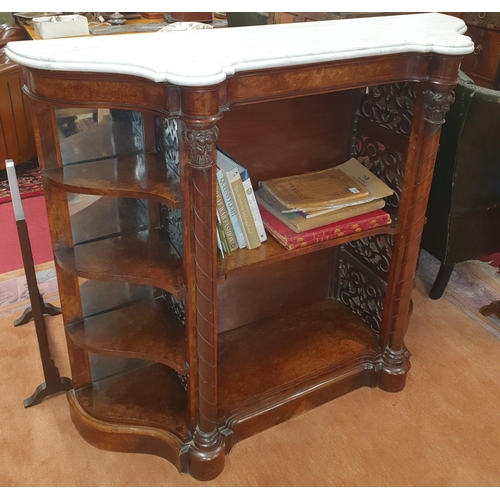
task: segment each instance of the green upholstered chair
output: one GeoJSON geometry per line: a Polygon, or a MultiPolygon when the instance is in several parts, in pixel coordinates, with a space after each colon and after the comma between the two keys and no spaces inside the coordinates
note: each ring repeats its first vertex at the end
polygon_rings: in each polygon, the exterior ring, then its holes
{"type": "Polygon", "coordinates": [[[462,72],[459,83],[455,89],[456,98],[443,125],[439,151],[437,156],[427,212],[427,222],[424,228],[421,246],[441,262],[440,270],[429,294],[432,299],[440,298],[444,291],[456,263],[500,252],[500,92],[477,86],[462,72]]]}

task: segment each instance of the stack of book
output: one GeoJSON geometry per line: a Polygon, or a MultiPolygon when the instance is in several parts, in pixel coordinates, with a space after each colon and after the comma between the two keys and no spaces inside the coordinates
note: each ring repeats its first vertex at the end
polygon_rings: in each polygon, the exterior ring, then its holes
{"type": "Polygon", "coordinates": [[[216,193],[217,215],[217,239],[218,247],[223,258],[236,250],[243,248],[253,249],[259,247],[267,238],[263,222],[249,176],[248,171],[223,151],[217,149],[217,180],[216,193]]]}
{"type": "Polygon", "coordinates": [[[265,227],[287,250],[385,225],[392,223],[390,216],[381,209],[385,206],[384,198],[393,194],[393,190],[355,159],[351,159],[341,165],[320,171],[259,182],[259,189],[255,193],[265,227]]]}

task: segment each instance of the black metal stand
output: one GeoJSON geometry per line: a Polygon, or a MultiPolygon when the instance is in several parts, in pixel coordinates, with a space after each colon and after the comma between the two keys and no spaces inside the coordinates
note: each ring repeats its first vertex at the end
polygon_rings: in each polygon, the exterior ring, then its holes
{"type": "MultiPolygon", "coordinates": [[[[61,314],[62,312],[61,308],[58,307],[44,301],[39,293],[39,300],[41,301],[42,311],[43,314],[48,314],[54,316],[61,314]]],[[[30,305],[17,320],[14,321],[14,326],[20,326],[28,323],[32,319],[34,319],[34,316],[32,306],[30,305]]]]}
{"type": "Polygon", "coordinates": [[[28,230],[21,201],[13,160],[6,160],[7,173],[14,211],[27,283],[31,305],[15,323],[16,327],[27,322],[33,317],[37,336],[45,381],[37,387],[33,395],[23,401],[25,408],[41,403],[46,397],[72,388],[71,379],[64,377],[60,377],[59,371],[52,360],[43,316],[44,312],[51,314],[59,314],[58,308],[45,304],[39,292],[34,265],[28,230]]]}

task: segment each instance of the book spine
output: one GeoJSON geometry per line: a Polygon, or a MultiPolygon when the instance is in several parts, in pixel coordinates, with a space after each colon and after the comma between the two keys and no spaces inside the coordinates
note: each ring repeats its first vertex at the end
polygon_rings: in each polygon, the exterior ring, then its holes
{"type": "Polygon", "coordinates": [[[217,179],[224,202],[228,213],[238,246],[240,248],[245,248],[246,246],[245,238],[239,222],[238,217],[235,206],[229,186],[227,182],[223,171],[218,169],[217,174],[217,179]]]}
{"type": "Polygon", "coordinates": [[[267,237],[264,225],[259,211],[257,202],[251,182],[248,172],[244,167],[239,166],[238,168],[242,181],[242,182],[248,202],[254,221],[256,227],[260,242],[263,242],[267,240],[267,237]]]}
{"type": "Polygon", "coordinates": [[[216,201],[218,216],[220,220],[227,242],[230,252],[237,250],[239,248],[231,223],[227,210],[223,200],[219,185],[217,183],[216,188],[216,201]]]}
{"type": "Polygon", "coordinates": [[[236,168],[229,172],[225,172],[227,180],[233,195],[238,216],[245,238],[247,248],[252,249],[256,248],[261,245],[254,220],[250,209],[241,178],[236,168]]]}
{"type": "Polygon", "coordinates": [[[320,230],[303,233],[297,233],[292,236],[288,236],[284,235],[274,227],[272,222],[264,218],[264,223],[268,231],[286,248],[290,250],[311,245],[320,242],[338,238],[369,229],[371,229],[390,224],[391,220],[389,214],[384,213],[373,217],[359,223],[355,223],[351,222],[328,230],[320,230]]]}
{"type": "Polygon", "coordinates": [[[390,216],[387,214],[385,215],[378,216],[364,223],[356,224],[351,223],[334,229],[333,231],[325,231],[321,230],[315,231],[309,237],[307,236],[300,237],[297,233],[297,237],[287,238],[287,243],[292,249],[295,248],[307,246],[317,243],[341,237],[386,225],[391,222],[390,216]]]}

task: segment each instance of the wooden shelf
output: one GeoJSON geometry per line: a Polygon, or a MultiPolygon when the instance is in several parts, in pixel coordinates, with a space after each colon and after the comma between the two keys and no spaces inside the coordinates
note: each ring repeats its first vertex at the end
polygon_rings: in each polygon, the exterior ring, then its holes
{"type": "Polygon", "coordinates": [[[50,184],[74,193],[93,195],[103,195],[119,197],[129,197],[146,199],[163,203],[177,209],[182,207],[183,203],[180,193],[178,177],[169,173],[165,160],[155,153],[148,153],[116,158],[91,161],[43,171],[43,176],[50,184]]]}
{"type": "Polygon", "coordinates": [[[71,225],[73,240],[75,245],[117,235],[136,232],[147,228],[148,224],[148,216],[146,207],[139,199],[129,198],[119,198],[104,196],[99,199],[87,207],[79,211],[71,216],[71,225]],[[100,224],[95,224],[97,219],[100,224]]]}
{"type": "Polygon", "coordinates": [[[155,427],[166,430],[174,434],[184,441],[188,440],[190,435],[187,425],[188,420],[187,405],[187,396],[175,372],[164,365],[152,363],[138,369],[104,379],[84,388],[75,391],[76,397],[79,403],[86,412],[96,418],[106,422],[137,426],[155,427]]]}
{"type": "Polygon", "coordinates": [[[54,254],[57,263],[65,271],[71,274],[88,279],[110,281],[124,281],[161,288],[177,297],[184,291],[182,268],[182,261],[166,236],[159,229],[143,230],[135,234],[129,234],[83,244],[72,248],[56,250],[54,254]]]}
{"type": "Polygon", "coordinates": [[[268,233],[268,240],[259,247],[251,250],[245,249],[236,250],[228,256],[223,259],[219,257],[218,262],[217,276],[219,280],[224,280],[228,273],[236,271],[245,271],[259,267],[275,263],[328,248],[341,245],[345,243],[378,234],[395,234],[399,232],[398,226],[394,223],[393,224],[372,229],[349,235],[339,238],[318,243],[308,246],[291,250],[286,249],[268,233]]]}
{"type": "Polygon", "coordinates": [[[369,357],[373,360],[379,353],[376,336],[347,306],[333,299],[327,299],[285,314],[244,326],[220,335],[219,340],[218,376],[219,398],[218,412],[221,419],[246,406],[290,388],[306,386],[317,376],[369,357]]]}
{"type": "Polygon", "coordinates": [[[68,324],[66,328],[72,341],[80,347],[88,351],[100,354],[131,358],[145,359],[161,363],[172,368],[182,375],[188,374],[189,369],[186,359],[186,345],[183,328],[164,300],[150,298],[138,301],[123,307],[90,317],[76,323],[68,324]]]}

